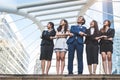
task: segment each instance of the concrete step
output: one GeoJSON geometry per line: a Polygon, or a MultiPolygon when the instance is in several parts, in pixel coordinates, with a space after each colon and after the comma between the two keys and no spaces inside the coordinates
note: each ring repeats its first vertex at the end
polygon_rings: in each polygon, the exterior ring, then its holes
{"type": "Polygon", "coordinates": [[[5,74],[0,74],[0,80],[120,80],[120,75],[19,75],[5,74]]]}

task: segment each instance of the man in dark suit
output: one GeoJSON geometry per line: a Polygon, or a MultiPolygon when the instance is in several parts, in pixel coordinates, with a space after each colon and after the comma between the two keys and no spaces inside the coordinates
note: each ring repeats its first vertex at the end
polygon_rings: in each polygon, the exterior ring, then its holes
{"type": "Polygon", "coordinates": [[[86,30],[86,29],[87,28],[82,25],[85,24],[85,20],[83,16],[79,16],[77,20],[77,23],[79,24],[71,26],[70,32],[69,36],[70,36],[68,40],[67,39],[68,49],[68,74],[73,74],[73,63],[75,51],[76,49],[77,55],[77,60],[78,62],[77,61],[78,65],[78,74],[82,74],[83,70],[83,46],[84,48],[83,43],[84,43],[83,40],[83,36],[87,35],[85,34],[86,30]]]}

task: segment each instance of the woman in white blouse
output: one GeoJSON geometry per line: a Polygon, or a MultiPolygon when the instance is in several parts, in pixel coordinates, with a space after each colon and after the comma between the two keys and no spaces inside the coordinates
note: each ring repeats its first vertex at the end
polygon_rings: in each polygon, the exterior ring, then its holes
{"type": "Polygon", "coordinates": [[[99,47],[98,46],[99,34],[98,25],[96,21],[94,20],[90,23],[90,27],[91,28],[87,29],[86,34],[87,34],[85,42],[86,46],[86,48],[87,62],[90,75],[91,74],[95,74],[96,73],[96,69],[98,62],[98,51],[99,47]],[[93,69],[92,67],[93,65],[93,69]]]}
{"type": "Polygon", "coordinates": [[[65,63],[65,55],[67,51],[67,46],[66,42],[68,34],[68,24],[67,20],[63,19],[60,21],[60,24],[58,28],[57,27],[56,37],[57,37],[54,49],[56,53],[56,68],[57,74],[63,74],[65,63]]]}

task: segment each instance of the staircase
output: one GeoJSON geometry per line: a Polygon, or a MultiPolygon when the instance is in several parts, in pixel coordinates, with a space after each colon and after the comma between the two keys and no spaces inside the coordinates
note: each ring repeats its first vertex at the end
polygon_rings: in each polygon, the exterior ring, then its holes
{"type": "Polygon", "coordinates": [[[4,74],[0,74],[0,80],[120,80],[120,75],[18,75],[4,74]]]}

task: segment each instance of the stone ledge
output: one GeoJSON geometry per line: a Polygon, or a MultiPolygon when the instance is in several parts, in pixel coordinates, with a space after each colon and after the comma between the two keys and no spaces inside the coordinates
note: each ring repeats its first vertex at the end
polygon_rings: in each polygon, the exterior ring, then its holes
{"type": "Polygon", "coordinates": [[[5,74],[0,74],[0,80],[120,80],[120,75],[31,75],[33,74],[29,75],[25,75],[27,74],[23,75],[19,75],[5,74]]]}

